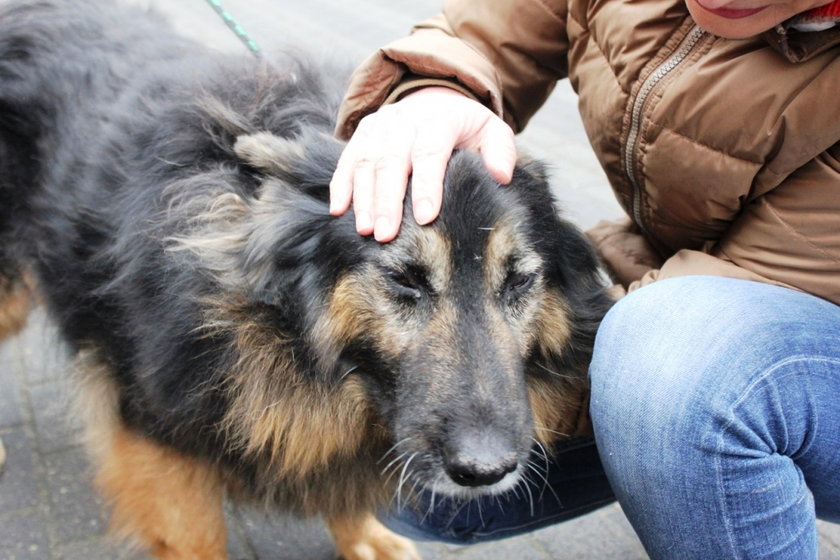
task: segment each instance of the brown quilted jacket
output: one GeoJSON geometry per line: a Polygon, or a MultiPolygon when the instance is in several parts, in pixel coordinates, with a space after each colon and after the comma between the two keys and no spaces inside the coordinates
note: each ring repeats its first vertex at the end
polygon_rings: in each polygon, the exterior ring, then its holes
{"type": "Polygon", "coordinates": [[[384,47],[356,70],[340,113],[337,134],[347,138],[364,115],[426,78],[457,84],[498,113],[516,130],[521,130],[547,97],[558,79],[569,78],[580,99],[580,111],[589,139],[622,206],[664,262],[660,268],[648,271],[634,286],[665,277],[692,274],[711,274],[753,279],[798,288],[840,304],[840,28],[803,34],[783,25],[761,37],[745,40],[722,39],[698,29],[680,0],[448,0],[442,14],[417,26],[412,35],[384,47]]]}

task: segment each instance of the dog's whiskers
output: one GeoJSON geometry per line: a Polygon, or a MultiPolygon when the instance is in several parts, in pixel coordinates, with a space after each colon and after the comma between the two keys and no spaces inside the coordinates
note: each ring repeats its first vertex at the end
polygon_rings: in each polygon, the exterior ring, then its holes
{"type": "Polygon", "coordinates": [[[530,488],[530,479],[528,476],[527,472],[523,472],[522,476],[524,483],[522,486],[528,496],[529,510],[532,517],[535,515],[535,503],[533,494],[530,488]]]}
{"type": "Polygon", "coordinates": [[[380,463],[386,459],[390,453],[394,452],[399,446],[408,441],[412,439],[409,435],[393,444],[383,455],[376,463],[380,463]]]}
{"type": "Polygon", "coordinates": [[[412,471],[409,476],[409,478],[413,478],[413,482],[411,487],[408,492],[409,495],[408,498],[416,501],[419,499],[419,495],[417,492],[417,487],[421,485],[421,481],[420,478],[415,471],[412,471]]]}
{"type": "Polygon", "coordinates": [[[381,471],[381,475],[385,477],[385,482],[389,481],[397,470],[400,461],[405,458],[408,452],[403,452],[396,457],[381,471]],[[390,469],[391,471],[386,477],[386,474],[390,469]],[[391,469],[392,465],[394,467],[392,471],[391,469]]]}
{"type": "Polygon", "coordinates": [[[526,464],[526,467],[532,472],[533,472],[543,480],[544,484],[540,494],[540,498],[541,500],[547,488],[552,493],[559,504],[562,504],[562,502],[548,480],[548,472],[550,464],[548,454],[544,447],[539,441],[534,438],[531,438],[535,444],[534,450],[539,455],[545,465],[542,467],[536,464],[533,460],[529,459],[526,464]]]}
{"type": "Polygon", "coordinates": [[[397,506],[400,510],[402,506],[402,490],[404,483],[406,479],[406,474],[408,471],[410,463],[415,459],[419,452],[414,452],[408,459],[404,464],[398,481],[397,490],[397,506]]]}
{"type": "MultiPolygon", "coordinates": [[[[537,431],[547,432],[561,437],[571,437],[571,434],[566,433],[555,430],[549,428],[538,426],[534,426],[534,430],[537,431]]],[[[532,438],[535,442],[539,443],[536,439],[532,438]]]]}
{"type": "Polygon", "coordinates": [[[559,372],[553,370],[541,363],[535,363],[539,368],[554,376],[559,378],[568,380],[577,381],[580,379],[578,376],[570,375],[563,374],[559,372]]]}
{"type": "Polygon", "coordinates": [[[441,483],[441,480],[446,480],[446,475],[438,474],[434,479],[431,484],[431,498],[427,508],[423,515],[421,519],[421,523],[427,519],[432,514],[434,510],[437,497],[437,490],[441,483]]]}
{"type": "Polygon", "coordinates": [[[493,496],[498,508],[502,514],[503,517],[504,515],[504,508],[502,500],[500,495],[493,496]]]}
{"type": "Polygon", "coordinates": [[[176,162],[157,155],[155,159],[156,159],[165,164],[170,165],[174,167],[184,167],[188,164],[176,162]]]}
{"type": "Polygon", "coordinates": [[[338,382],[339,383],[343,382],[345,378],[349,376],[351,374],[356,370],[357,370],[359,366],[357,365],[353,365],[339,377],[338,382]]]}
{"type": "Polygon", "coordinates": [[[547,465],[549,461],[547,452],[544,446],[539,440],[532,436],[530,439],[534,442],[535,446],[533,449],[537,452],[547,465]]]}

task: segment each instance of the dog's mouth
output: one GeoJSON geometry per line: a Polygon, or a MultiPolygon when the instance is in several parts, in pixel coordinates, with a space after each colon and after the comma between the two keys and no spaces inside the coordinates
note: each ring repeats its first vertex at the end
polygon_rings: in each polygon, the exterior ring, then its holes
{"type": "Polygon", "coordinates": [[[383,475],[396,484],[398,499],[419,492],[430,492],[436,495],[467,499],[506,493],[519,485],[527,468],[531,449],[526,445],[510,445],[510,440],[492,432],[463,433],[454,438],[439,440],[416,436],[405,437],[392,447],[384,459],[383,475]]]}
{"type": "Polygon", "coordinates": [[[431,483],[424,486],[427,490],[443,495],[459,498],[469,499],[489,495],[503,494],[519,485],[522,479],[523,466],[518,462],[513,469],[504,473],[498,479],[495,474],[493,479],[486,478],[482,480],[471,479],[467,482],[462,478],[455,478],[449,473],[443,473],[434,478],[431,483]]]}

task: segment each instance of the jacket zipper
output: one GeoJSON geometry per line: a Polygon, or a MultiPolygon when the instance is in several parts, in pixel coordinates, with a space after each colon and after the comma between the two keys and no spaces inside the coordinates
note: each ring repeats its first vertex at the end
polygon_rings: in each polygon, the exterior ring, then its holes
{"type": "Polygon", "coordinates": [[[631,184],[632,190],[632,209],[634,222],[644,231],[645,227],[642,222],[641,215],[641,183],[636,171],[636,154],[639,142],[643,107],[658,83],[686,59],[693,48],[706,33],[702,29],[695,25],[691,30],[675,52],[652,72],[646,79],[637,94],[632,107],[630,127],[624,150],[623,159],[626,174],[631,184]]]}

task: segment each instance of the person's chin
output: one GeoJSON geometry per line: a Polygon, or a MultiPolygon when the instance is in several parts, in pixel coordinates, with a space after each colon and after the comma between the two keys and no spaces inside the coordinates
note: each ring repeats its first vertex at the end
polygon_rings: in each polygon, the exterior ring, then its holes
{"type": "Polygon", "coordinates": [[[694,20],[700,27],[708,32],[721,37],[731,39],[743,39],[755,36],[773,27],[774,22],[768,20],[767,7],[751,9],[729,9],[725,8],[713,9],[708,8],[703,5],[703,0],[686,0],[686,4],[694,20]]]}

